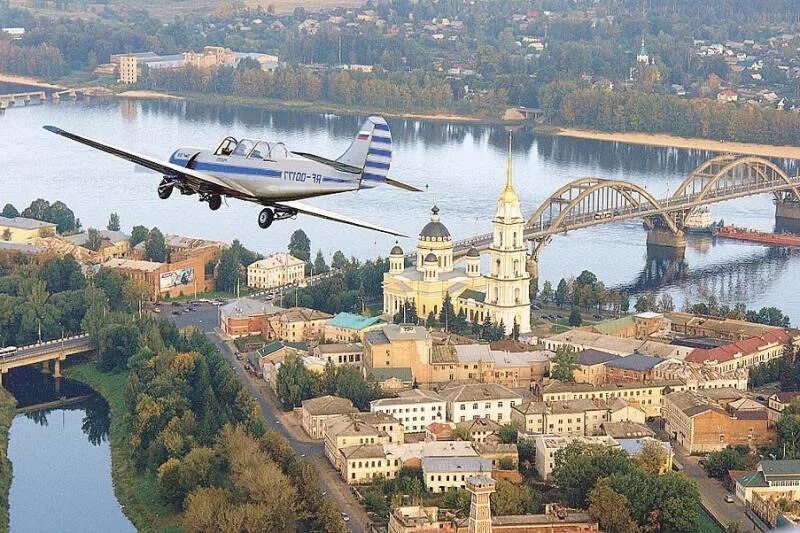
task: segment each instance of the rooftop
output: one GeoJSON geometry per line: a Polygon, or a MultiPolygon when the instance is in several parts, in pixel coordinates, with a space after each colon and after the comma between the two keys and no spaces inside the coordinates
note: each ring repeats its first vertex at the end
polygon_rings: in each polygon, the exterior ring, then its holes
{"type": "Polygon", "coordinates": [[[771,477],[788,477],[788,476],[800,478],[800,460],[787,460],[762,460],[759,464],[759,469],[767,480],[771,477]]]}
{"type": "Polygon", "coordinates": [[[349,399],[339,397],[330,395],[304,400],[301,407],[312,415],[334,415],[358,412],[349,399]]]}
{"type": "Polygon", "coordinates": [[[477,432],[495,432],[500,430],[501,426],[500,424],[488,418],[481,417],[457,423],[456,427],[465,429],[472,433],[477,432]]]}
{"type": "Polygon", "coordinates": [[[161,263],[149,261],[113,258],[101,264],[105,268],[116,269],[137,270],[147,272],[153,272],[161,268],[166,263],[161,263]]]}
{"type": "Polygon", "coordinates": [[[491,459],[484,459],[477,457],[422,457],[422,469],[424,473],[440,472],[444,473],[459,472],[471,473],[480,472],[491,473],[492,469],[492,463],[491,459]]]}
{"type": "Polygon", "coordinates": [[[363,344],[359,343],[333,343],[331,344],[319,344],[317,347],[317,351],[322,354],[333,354],[344,353],[363,352],[364,348],[363,344]]]}
{"type": "Polygon", "coordinates": [[[578,353],[578,364],[586,366],[591,366],[604,363],[622,357],[618,355],[594,349],[585,349],[578,353]]]}
{"type": "Polygon", "coordinates": [[[425,327],[405,324],[400,325],[392,324],[384,326],[382,330],[387,339],[391,342],[407,340],[426,340],[428,337],[428,333],[425,327]]]}
{"type": "Polygon", "coordinates": [[[472,443],[468,441],[422,441],[420,442],[397,444],[396,443],[384,444],[384,450],[388,453],[399,458],[403,463],[411,459],[420,459],[428,457],[477,457],[477,453],[473,447],[472,443]]]}
{"type": "Polygon", "coordinates": [[[369,372],[370,377],[377,382],[382,382],[392,378],[398,379],[400,381],[406,383],[411,383],[413,380],[413,375],[410,367],[396,367],[392,368],[372,368],[369,372]]]}
{"type": "Polygon", "coordinates": [[[566,383],[556,380],[552,380],[540,390],[542,394],[546,394],[576,392],[601,392],[617,390],[624,390],[650,388],[665,388],[670,386],[681,385],[682,382],[675,380],[660,380],[629,382],[604,384],[596,387],[587,383],[566,383]]]}
{"type": "MultiPolygon", "coordinates": [[[[99,230],[98,232],[101,239],[106,240],[112,243],[115,243],[130,240],[129,236],[119,231],[103,230],[99,230]]],[[[64,237],[75,245],[84,246],[88,241],[88,231],[68,236],[64,237]]]]}
{"type": "Polygon", "coordinates": [[[11,218],[0,216],[0,227],[5,227],[26,230],[31,230],[43,228],[55,228],[56,224],[42,221],[30,218],[20,217],[11,218]]]}
{"type": "Polygon", "coordinates": [[[346,312],[342,312],[334,316],[328,323],[328,325],[346,329],[359,330],[359,331],[383,321],[380,317],[367,317],[346,312]]]}
{"type": "Polygon", "coordinates": [[[685,361],[698,363],[715,362],[719,363],[733,360],[743,356],[758,352],[768,347],[778,344],[785,344],[791,337],[786,330],[776,329],[758,336],[749,338],[714,348],[708,349],[694,349],[685,359],[685,361]]]}
{"type": "Polygon", "coordinates": [[[371,407],[383,407],[401,405],[415,404],[435,402],[444,402],[443,398],[434,392],[421,389],[412,389],[407,391],[403,391],[399,393],[398,397],[392,398],[383,398],[371,401],[371,407]]]}
{"type": "Polygon", "coordinates": [[[225,305],[220,307],[220,312],[223,317],[228,318],[242,318],[260,315],[274,315],[285,310],[275,306],[267,302],[263,302],[249,298],[242,298],[230,302],[225,305]]]}
{"type": "Polygon", "coordinates": [[[614,359],[606,363],[606,366],[625,370],[642,371],[652,370],[657,365],[664,361],[664,359],[658,357],[636,354],[632,354],[627,356],[614,359]]]}
{"type": "Polygon", "coordinates": [[[487,400],[498,400],[505,399],[518,400],[522,398],[519,394],[499,384],[488,383],[484,384],[466,384],[446,387],[439,391],[443,398],[450,402],[463,402],[487,400]]]}
{"type": "Polygon", "coordinates": [[[627,439],[647,437],[652,437],[655,435],[654,431],[645,425],[633,422],[603,422],[602,427],[606,435],[616,439],[627,439]]]}

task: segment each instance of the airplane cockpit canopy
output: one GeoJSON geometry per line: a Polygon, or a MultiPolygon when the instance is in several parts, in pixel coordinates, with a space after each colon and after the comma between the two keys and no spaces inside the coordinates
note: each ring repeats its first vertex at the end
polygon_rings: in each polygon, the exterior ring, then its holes
{"type": "Polygon", "coordinates": [[[271,161],[290,158],[290,152],[283,142],[275,142],[259,141],[248,139],[243,139],[239,141],[232,137],[226,137],[213,154],[224,156],[234,156],[266,160],[271,161]]]}
{"type": "Polygon", "coordinates": [[[280,142],[273,142],[259,141],[251,151],[247,157],[252,158],[274,161],[280,159],[287,159],[289,156],[289,152],[284,143],[280,142]]]}
{"type": "Polygon", "coordinates": [[[236,146],[231,155],[243,157],[247,157],[256,145],[256,141],[248,139],[242,139],[236,146]]]}

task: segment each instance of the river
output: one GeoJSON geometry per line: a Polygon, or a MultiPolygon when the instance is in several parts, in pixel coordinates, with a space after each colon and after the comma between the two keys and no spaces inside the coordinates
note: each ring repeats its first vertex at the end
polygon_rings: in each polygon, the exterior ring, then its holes
{"type": "MultiPolygon", "coordinates": [[[[38,197],[63,201],[73,209],[85,227],[105,227],[111,211],[119,213],[125,232],[136,224],[159,227],[162,231],[228,241],[235,239],[263,254],[285,249],[292,231],[300,227],[309,234],[314,255],[319,248],[329,258],[336,249],[363,259],[387,254],[395,239],[384,235],[304,216],[274,224],[269,230],[260,230],[255,222],[259,206],[230,199],[219,212],[212,212],[193,197],[172,196],[166,203],[154,194],[159,177],[147,171],[134,170],[134,165],[45,132],[40,126],[50,124],[165,159],[177,146],[215,146],[227,135],[285,141],[289,148],[334,157],[344,151],[362,123],[360,117],[243,107],[237,108],[186,101],[114,99],[13,108],[0,117],[0,151],[3,155],[0,203],[13,202],[20,210],[38,197]]],[[[646,257],[645,234],[640,221],[627,221],[555,236],[540,257],[540,282],[578,275],[584,269],[592,270],[608,287],[622,287],[633,293],[653,289],[670,292],[678,304],[713,294],[729,306],[743,301],[748,307],[779,306],[800,324],[800,293],[795,285],[800,276],[800,257],[793,252],[691,235],[684,259],[676,262],[646,257]]],[[[442,219],[456,239],[488,231],[498,195],[505,181],[506,135],[504,128],[389,118],[394,141],[392,176],[425,190],[417,194],[387,187],[310,200],[311,204],[399,229],[414,236],[428,220],[432,204],[440,206],[442,219]]],[[[578,177],[595,176],[636,181],[657,197],[669,196],[696,165],[714,155],[704,152],[554,137],[523,130],[514,139],[514,182],[527,215],[561,185],[578,177]]],[[[712,206],[713,218],[752,228],[771,231],[774,226],[774,207],[771,196],[761,195],[712,206]]],[[[406,252],[415,247],[415,238],[399,240],[406,252]]],[[[789,161],[779,161],[783,167],[795,172],[789,161]]]]}
{"type": "Polygon", "coordinates": [[[40,533],[72,531],[112,531],[121,533],[135,530],[124,514],[115,497],[112,483],[110,449],[107,437],[110,421],[108,405],[101,397],[82,384],[63,378],[57,392],[52,377],[41,374],[37,368],[21,368],[4,375],[6,388],[17,398],[20,408],[52,401],[60,397],[72,398],[86,396],[82,402],[67,407],[37,410],[16,416],[10,429],[8,456],[12,463],[13,477],[9,495],[10,533],[40,533]]]}

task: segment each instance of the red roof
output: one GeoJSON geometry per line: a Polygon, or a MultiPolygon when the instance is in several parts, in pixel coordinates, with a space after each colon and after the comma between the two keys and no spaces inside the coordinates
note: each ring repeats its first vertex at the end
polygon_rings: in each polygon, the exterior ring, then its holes
{"type": "Polygon", "coordinates": [[[685,359],[686,362],[702,363],[713,361],[718,363],[730,361],[736,358],[751,354],[759,351],[771,345],[778,344],[784,344],[791,338],[786,330],[781,329],[777,329],[759,336],[750,338],[711,349],[694,349],[685,359]]]}

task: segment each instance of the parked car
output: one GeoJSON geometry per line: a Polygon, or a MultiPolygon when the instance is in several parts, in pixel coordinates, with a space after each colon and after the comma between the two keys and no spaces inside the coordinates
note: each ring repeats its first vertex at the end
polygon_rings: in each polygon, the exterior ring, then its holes
{"type": "Polygon", "coordinates": [[[725,499],[724,497],[726,503],[732,503],[734,502],[734,498],[732,494],[729,493],[725,495],[725,499]]]}
{"type": "Polygon", "coordinates": [[[349,522],[350,520],[350,516],[345,512],[341,512],[341,515],[343,519],[345,522],[349,522]]]}
{"type": "Polygon", "coordinates": [[[176,315],[180,315],[182,314],[181,311],[176,309],[172,311],[172,314],[178,316],[176,315]]]}

